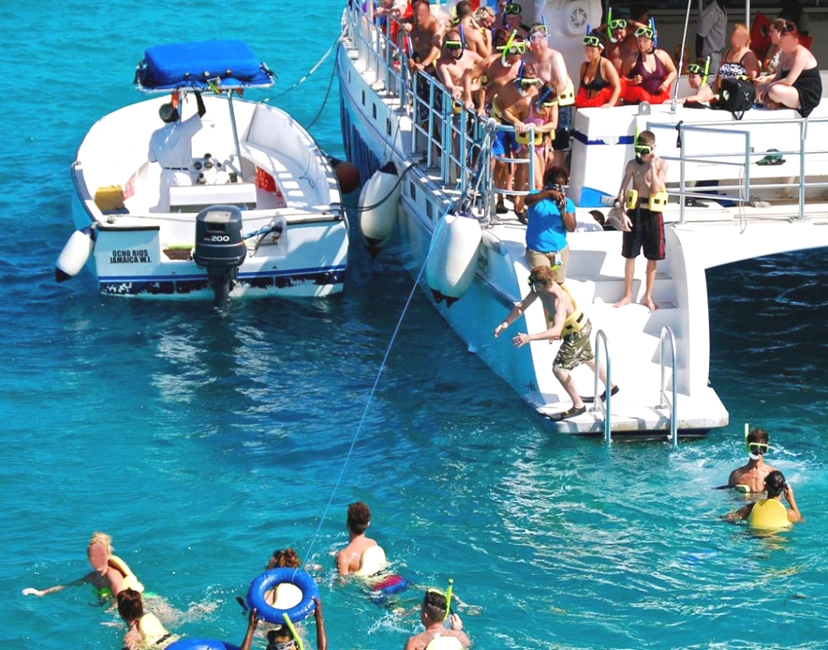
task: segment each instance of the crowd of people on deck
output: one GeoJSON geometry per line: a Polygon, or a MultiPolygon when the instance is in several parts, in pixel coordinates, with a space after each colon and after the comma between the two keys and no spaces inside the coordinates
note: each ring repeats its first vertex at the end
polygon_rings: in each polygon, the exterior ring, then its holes
{"type": "Polygon", "coordinates": [[[518,348],[532,340],[563,340],[554,365],[555,374],[573,400],[573,408],[550,417],[556,420],[578,416],[586,410],[568,375],[580,363],[594,365],[586,318],[563,286],[569,252],[565,234],[576,229],[614,228],[623,231],[622,255],[625,259],[624,293],[614,305],[620,308],[632,302],[635,260],[642,251],[647,260],[643,304],[651,310],[657,309],[653,294],[657,262],[665,258],[665,235],[662,211],[667,202],[666,185],[667,162],[655,154],[655,135],[648,131],[638,134],[634,143],[635,157],[627,163],[609,221],[600,217],[600,225],[577,223],[574,206],[566,196],[568,181],[566,161],[574,110],[672,102],[680,68],[687,74],[691,94],[675,99],[684,106],[718,105],[723,84],[735,80],[754,86],[757,105],[770,109],[789,107],[807,117],[820,100],[822,89],[816,59],[803,44],[796,24],[781,16],[768,25],[768,34],[774,49],[761,58],[751,49],[751,34],[743,23],[733,25],[728,49],[724,42],[728,25],[727,0],[712,0],[699,16],[695,62],[677,47],[675,57],[658,46],[658,32],[646,6],[634,5],[626,16],[609,11],[603,24],[583,36],[584,58],[577,73],[577,92],[561,52],[555,49],[545,22],[525,23],[523,5],[511,0],[499,0],[495,8],[479,7],[469,0],[458,1],[452,16],[440,19],[427,0],[386,0],[376,13],[393,19],[384,26],[407,54],[410,70],[415,73],[416,121],[422,125],[435,113],[434,136],[443,106],[442,94],[426,81],[426,74],[438,79],[450,94],[455,116],[464,109],[486,119],[492,119],[514,130],[498,130],[492,148],[494,186],[500,190],[494,201],[496,214],[508,213],[504,193],[513,196],[514,213],[526,226],[526,258],[533,292],[495,329],[496,337],[539,296],[550,321],[545,332],[518,335],[512,340],[518,348]],[[529,151],[534,151],[533,178],[529,173],[529,151]]]}
{"type": "MultiPolygon", "coordinates": [[[[93,570],[76,581],[42,590],[26,588],[22,595],[44,596],[69,587],[90,584],[98,604],[115,606],[127,629],[122,640],[124,650],[163,649],[181,639],[169,632],[156,614],[148,609],[164,610],[163,602],[151,604],[145,601],[161,601],[160,597],[148,594],[124,561],[113,553],[111,536],[96,531],[88,542],[86,555],[93,570]]],[[[335,554],[336,572],[343,579],[354,575],[375,593],[384,585],[408,583],[388,570],[384,551],[375,540],[365,536],[371,521],[371,511],[365,503],[359,501],[349,505],[347,515],[349,543],[335,554]]],[[[471,641],[463,629],[463,622],[455,609],[466,605],[449,590],[445,592],[431,588],[426,590],[419,608],[420,621],[425,630],[410,637],[405,646],[405,650],[459,650],[470,647],[471,641]]],[[[265,624],[263,635],[267,650],[297,650],[303,647],[301,630],[287,622],[281,625],[265,624]]],[[[266,571],[277,569],[303,570],[301,560],[292,548],[276,550],[265,567],[266,571]]],[[[316,630],[316,650],[328,650],[321,600],[313,596],[313,614],[316,630]]],[[[262,615],[252,607],[248,616],[248,626],[240,648],[246,650],[256,647],[255,635],[260,626],[262,615]]],[[[285,585],[279,584],[263,596],[266,603],[281,611],[278,589],[285,585]]],[[[310,572],[323,572],[324,568],[316,563],[303,568],[310,572]]],[[[246,607],[243,599],[239,597],[239,603],[246,607]]]]}

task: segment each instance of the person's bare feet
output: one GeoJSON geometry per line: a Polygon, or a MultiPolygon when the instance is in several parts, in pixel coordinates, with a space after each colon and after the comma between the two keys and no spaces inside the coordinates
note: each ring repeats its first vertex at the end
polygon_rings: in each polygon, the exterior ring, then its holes
{"type": "Polygon", "coordinates": [[[619,308],[627,305],[631,303],[632,301],[631,296],[627,295],[626,294],[623,298],[613,304],[615,308],[619,308]]]}
{"type": "Polygon", "coordinates": [[[654,311],[658,309],[658,307],[650,297],[645,297],[640,304],[642,304],[652,311],[654,311]]]}

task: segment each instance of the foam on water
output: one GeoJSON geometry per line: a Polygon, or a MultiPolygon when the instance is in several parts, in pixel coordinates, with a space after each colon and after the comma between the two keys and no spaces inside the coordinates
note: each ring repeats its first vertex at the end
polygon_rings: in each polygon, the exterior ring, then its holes
{"type": "MultiPolygon", "coordinates": [[[[43,598],[21,596],[22,589],[64,583],[89,571],[83,551],[92,530],[105,530],[146,587],[164,598],[162,617],[176,634],[241,641],[247,624],[234,597],[245,592],[274,549],[292,545],[304,556],[333,487],[411,283],[394,247],[372,263],[355,238],[344,295],[318,302],[250,301],[232,304],[228,318],[216,318],[206,302],[146,302],[101,298],[86,274],[58,287],[51,278],[54,260],[71,231],[69,163],[86,130],[101,116],[140,97],[128,84],[147,45],[178,40],[241,36],[280,74],[285,89],[314,64],[338,35],[340,4],[285,1],[277,7],[204,2],[189,7],[156,1],[100,5],[71,1],[0,6],[15,91],[2,94],[6,163],[0,171],[6,246],[0,260],[0,297],[3,313],[0,493],[5,512],[0,587],[9,597],[0,614],[0,642],[8,648],[117,648],[123,631],[114,613],[93,606],[88,588],[71,589],[43,598]]],[[[404,322],[342,484],[308,561],[324,565],[318,574],[331,648],[399,648],[418,627],[419,588],[410,588],[389,608],[372,604],[363,586],[338,580],[329,554],[345,542],[344,511],[350,501],[365,499],[375,511],[371,532],[385,547],[396,570],[419,586],[443,586],[454,576],[456,593],[470,606],[464,623],[478,648],[686,648],[822,647],[828,621],[822,504],[828,481],[822,469],[826,437],[826,265],[818,251],[749,262],[709,273],[712,341],[711,380],[731,413],[732,426],[672,451],[666,444],[616,444],[557,437],[531,417],[514,392],[469,352],[418,293],[404,322]],[[743,459],[742,422],[772,431],[770,462],[787,473],[807,522],[764,540],[717,518],[745,502],[733,492],[714,490],[743,459]]],[[[323,66],[314,78],[277,102],[306,124],[321,106],[330,67],[323,66]]],[[[313,133],[328,152],[341,154],[335,89],[313,133]]]]}

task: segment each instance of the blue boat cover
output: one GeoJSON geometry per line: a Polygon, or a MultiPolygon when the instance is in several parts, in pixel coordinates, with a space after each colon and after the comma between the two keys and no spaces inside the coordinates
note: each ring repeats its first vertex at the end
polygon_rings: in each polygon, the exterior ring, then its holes
{"type": "Polygon", "coordinates": [[[148,92],[173,90],[177,88],[208,89],[212,85],[224,89],[230,89],[257,86],[269,86],[273,84],[273,75],[264,63],[260,62],[248,45],[243,42],[234,40],[207,41],[153,46],[145,50],[145,57],[136,70],[135,82],[142,91],[148,92]]]}

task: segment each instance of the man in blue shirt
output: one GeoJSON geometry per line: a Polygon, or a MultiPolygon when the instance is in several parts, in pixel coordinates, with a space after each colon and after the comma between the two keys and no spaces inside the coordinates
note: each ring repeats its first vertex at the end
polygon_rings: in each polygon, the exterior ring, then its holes
{"type": "Polygon", "coordinates": [[[550,167],[545,171],[543,180],[544,190],[534,190],[526,196],[525,203],[528,209],[528,224],[526,234],[526,258],[530,269],[539,266],[551,267],[554,272],[554,278],[559,284],[565,281],[569,252],[565,233],[575,231],[576,220],[574,203],[566,197],[568,177],[566,170],[560,167],[550,167]]]}

